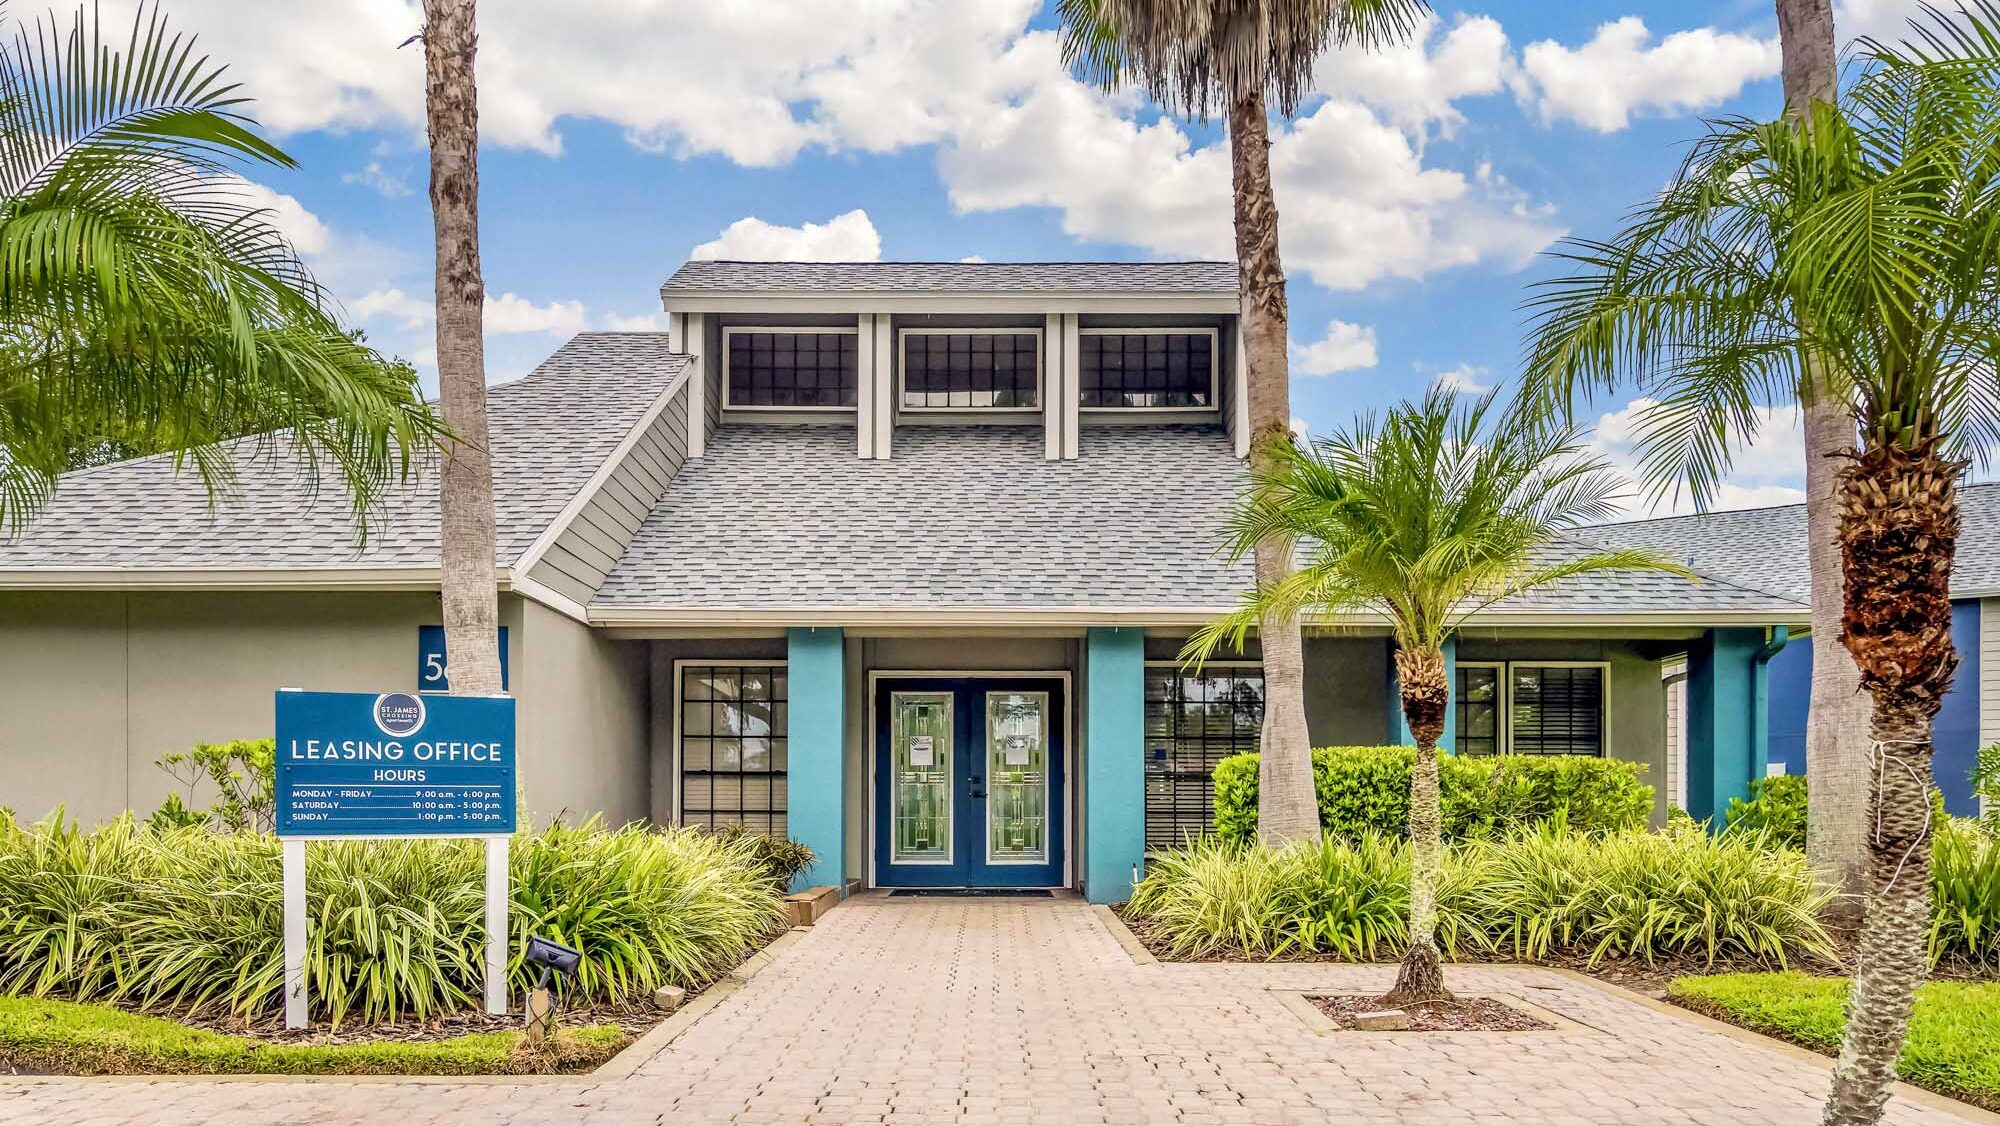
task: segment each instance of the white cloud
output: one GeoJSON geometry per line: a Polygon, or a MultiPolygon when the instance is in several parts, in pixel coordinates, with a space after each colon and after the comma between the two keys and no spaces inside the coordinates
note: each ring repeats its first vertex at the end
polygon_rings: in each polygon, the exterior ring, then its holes
{"type": "Polygon", "coordinates": [[[1304,346],[1294,345],[1293,352],[1295,365],[1302,374],[1314,376],[1330,375],[1345,371],[1375,367],[1378,362],[1376,333],[1373,327],[1335,320],[1329,323],[1326,333],[1319,341],[1304,346]]]}
{"type": "Polygon", "coordinates": [[[360,170],[346,173],[341,176],[342,183],[365,187],[388,199],[404,198],[412,194],[412,189],[402,178],[388,171],[380,160],[370,162],[360,170]]]}
{"type": "Polygon", "coordinates": [[[510,291],[496,298],[490,292],[486,295],[483,313],[484,330],[489,334],[543,333],[565,336],[580,332],[590,327],[589,319],[582,303],[577,301],[553,301],[541,306],[510,291]]]}
{"type": "MultiPolygon", "coordinates": [[[[1757,407],[1757,428],[1750,441],[1734,444],[1729,471],[1708,508],[1718,510],[1796,503],[1804,499],[1803,482],[1805,463],[1803,431],[1799,412],[1792,406],[1757,407]]],[[[1669,481],[1664,491],[1642,475],[1639,441],[1649,411],[1657,403],[1642,396],[1613,411],[1603,413],[1595,424],[1591,450],[1611,463],[1630,483],[1623,504],[1634,515],[1668,515],[1695,511],[1685,487],[1669,481]]]]}
{"type": "Polygon", "coordinates": [[[1438,373],[1434,382],[1445,389],[1457,394],[1482,394],[1492,389],[1489,369],[1484,366],[1462,362],[1438,373]]]}
{"type": "Polygon", "coordinates": [[[1737,94],[1749,82],[1777,74],[1780,62],[1778,41],[1702,27],[1674,33],[1655,43],[1642,18],[1629,16],[1599,26],[1590,40],[1574,49],[1548,39],[1525,47],[1521,64],[1527,83],[1524,93],[1546,122],[1570,121],[1601,133],[1625,129],[1634,113],[1686,113],[1712,107],[1737,94]]]}
{"type": "Polygon", "coordinates": [[[244,205],[261,213],[260,218],[278,231],[302,257],[309,258],[325,254],[333,244],[333,234],[329,227],[295,198],[264,185],[231,174],[223,179],[224,189],[237,195],[244,205]]]}
{"type": "Polygon", "coordinates": [[[1501,23],[1488,16],[1459,17],[1447,31],[1438,16],[1426,15],[1409,41],[1370,49],[1353,46],[1327,52],[1314,69],[1316,91],[1359,101],[1382,112],[1390,122],[1410,133],[1422,135],[1435,123],[1447,133],[1463,119],[1453,103],[1462,98],[1497,93],[1516,80],[1517,66],[1501,23]]]}
{"type": "Polygon", "coordinates": [[[401,327],[411,329],[430,323],[435,318],[435,308],[432,302],[411,296],[401,289],[393,288],[371,291],[349,304],[348,309],[353,316],[365,322],[393,321],[401,327]]]}
{"type": "Polygon", "coordinates": [[[695,246],[689,256],[694,259],[829,261],[875,261],[881,259],[881,238],[864,210],[856,209],[834,217],[821,225],[809,222],[793,227],[772,224],[753,216],[738,220],[723,230],[717,239],[695,246]]]}
{"type": "Polygon", "coordinates": [[[612,331],[641,332],[651,332],[664,331],[666,327],[665,313],[651,313],[628,316],[613,314],[604,317],[602,326],[612,331]]]}

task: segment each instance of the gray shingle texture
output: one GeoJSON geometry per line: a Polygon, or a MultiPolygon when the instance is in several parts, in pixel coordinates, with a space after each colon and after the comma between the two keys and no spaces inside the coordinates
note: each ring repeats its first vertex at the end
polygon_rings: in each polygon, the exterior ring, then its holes
{"type": "MultiPolygon", "coordinates": [[[[193,469],[177,473],[171,457],[144,458],[65,475],[47,511],[15,539],[0,540],[0,569],[137,567],[190,568],[368,564],[422,566],[438,561],[437,477],[433,467],[412,484],[392,490],[364,549],[358,548],[345,490],[330,472],[314,498],[306,498],[302,464],[282,438],[238,443],[237,492],[214,505],[193,469]]],[[[489,411],[493,445],[499,560],[510,563],[534,541],[677,375],[686,359],[670,352],[663,333],[586,333],[573,338],[528,376],[489,389],[489,411]]]]}
{"type": "Polygon", "coordinates": [[[746,292],[838,292],[1065,293],[1116,292],[1235,294],[1238,282],[1237,266],[1232,262],[1039,262],[1035,263],[885,262],[849,263],[704,260],[685,262],[663,286],[663,293],[746,292]]]}
{"type": "MultiPolygon", "coordinates": [[[[1212,609],[1231,605],[1252,580],[1249,563],[1231,564],[1216,555],[1224,515],[1235,496],[1243,469],[1221,430],[1131,425],[1086,428],[1076,461],[1047,461],[1041,431],[1033,427],[900,427],[891,461],[860,460],[847,427],[729,426],[716,432],[704,459],[687,463],[598,593],[593,606],[681,609],[998,608],[1212,609]]],[[[1611,573],[1575,577],[1516,601],[1509,609],[1560,612],[1744,611],[1790,617],[1799,607],[1790,600],[1724,582],[1694,583],[1663,573],[1611,573]]],[[[1585,550],[1564,542],[1549,549],[1551,556],[1585,550]]]]}
{"type": "MultiPolygon", "coordinates": [[[[1808,544],[1803,504],[1607,524],[1584,529],[1582,535],[1593,541],[1616,546],[1645,546],[1711,574],[1803,601],[1810,600],[1810,575],[1807,563],[1808,544]]],[[[2000,591],[2000,483],[1966,485],[1959,491],[1963,525],[1952,576],[1952,590],[1961,596],[1986,596],[2000,591]]]]}

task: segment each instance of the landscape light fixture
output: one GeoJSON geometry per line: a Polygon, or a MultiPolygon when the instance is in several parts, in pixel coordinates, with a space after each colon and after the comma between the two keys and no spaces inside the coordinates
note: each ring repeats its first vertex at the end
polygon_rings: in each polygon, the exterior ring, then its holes
{"type": "Polygon", "coordinates": [[[540,1045],[552,1029],[554,1006],[548,986],[554,973],[573,978],[582,957],[581,951],[539,936],[529,935],[523,956],[526,963],[541,968],[538,980],[528,996],[526,1010],[526,1032],[530,1044],[540,1045]]]}

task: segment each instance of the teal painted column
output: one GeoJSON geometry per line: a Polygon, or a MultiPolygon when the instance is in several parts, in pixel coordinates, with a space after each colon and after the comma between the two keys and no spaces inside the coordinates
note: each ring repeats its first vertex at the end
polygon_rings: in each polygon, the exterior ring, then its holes
{"type": "Polygon", "coordinates": [[[1415,740],[1402,710],[1400,694],[1400,680],[1395,660],[1398,647],[1393,639],[1385,642],[1387,658],[1387,745],[1414,746],[1415,740]]]}
{"type": "Polygon", "coordinates": [[[1455,753],[1455,719],[1457,699],[1456,662],[1456,640],[1454,635],[1444,639],[1442,647],[1448,696],[1443,729],[1438,748],[1441,753],[1455,753]]]}
{"type": "Polygon", "coordinates": [[[1084,846],[1086,858],[1083,889],[1092,903],[1117,903],[1129,898],[1134,873],[1144,862],[1144,632],[1136,628],[1090,628],[1086,637],[1085,772],[1084,846]]]}
{"type": "MultiPolygon", "coordinates": [[[[1390,745],[1415,746],[1416,740],[1409,728],[1401,705],[1399,679],[1394,662],[1395,645],[1392,640],[1389,644],[1388,684],[1388,741],[1390,745]]],[[[1447,637],[1442,646],[1448,692],[1452,694],[1452,702],[1447,706],[1443,731],[1438,745],[1441,752],[1451,753],[1455,745],[1456,637],[1447,637]]]]}
{"type": "Polygon", "coordinates": [[[1698,820],[1708,820],[1712,830],[1721,830],[1730,798],[1747,797],[1750,780],[1763,775],[1768,754],[1767,733],[1758,730],[1759,698],[1763,696],[1765,631],[1757,628],[1713,628],[1689,649],[1686,688],[1688,735],[1687,746],[1688,812],[1698,820]]]}
{"type": "Polygon", "coordinates": [[[844,739],[845,671],[843,631],[837,628],[795,628],[788,630],[788,835],[814,849],[815,865],[794,877],[793,891],[824,884],[839,887],[845,895],[844,862],[844,739]]]}

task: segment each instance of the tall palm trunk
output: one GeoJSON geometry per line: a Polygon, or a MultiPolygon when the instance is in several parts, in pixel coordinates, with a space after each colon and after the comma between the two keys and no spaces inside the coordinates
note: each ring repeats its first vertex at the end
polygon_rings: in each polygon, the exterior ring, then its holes
{"type": "Polygon", "coordinates": [[[1394,987],[1383,999],[1386,1005],[1395,1006],[1447,999],[1436,938],[1436,895],[1442,860],[1440,785],[1437,752],[1449,703],[1449,685],[1442,649],[1414,648],[1398,649],[1395,658],[1404,717],[1416,743],[1412,777],[1410,818],[1411,886],[1409,944],[1394,987]]]}
{"type": "Polygon", "coordinates": [[[454,433],[447,443],[441,480],[442,598],[450,687],[454,694],[498,694],[502,689],[497,640],[496,532],[483,357],[483,285],[479,254],[474,0],[424,0],[427,109],[431,164],[430,196],[434,219],[437,356],[443,417],[454,433]]]}
{"type": "MultiPolygon", "coordinates": [[[[1228,117],[1234,197],[1234,221],[1241,294],[1240,327],[1247,366],[1247,417],[1251,428],[1250,461],[1253,474],[1265,474],[1273,468],[1273,443],[1290,442],[1287,349],[1287,298],[1278,242],[1278,218],[1270,171],[1268,126],[1263,91],[1258,89],[1231,100],[1228,117]]],[[[1266,614],[1258,626],[1265,683],[1265,709],[1260,740],[1259,838],[1268,847],[1318,838],[1319,822],[1303,696],[1303,652],[1298,620],[1291,614],[1266,614]]],[[[1257,544],[1254,554],[1255,579],[1261,588],[1276,584],[1292,571],[1291,551],[1285,543],[1269,538],[1257,544]]]]}
{"type": "MultiPolygon", "coordinates": [[[[1865,749],[1871,709],[1852,657],[1838,639],[1844,597],[1838,542],[1838,459],[1853,447],[1857,436],[1850,406],[1829,395],[1818,355],[1806,356],[1808,389],[1804,425],[1813,665],[1805,748],[1809,786],[1807,847],[1809,862],[1831,885],[1850,895],[1835,900],[1834,912],[1850,920],[1858,919],[1869,783],[1865,749]]],[[[1837,48],[1830,0],[1776,0],[1782,55],[1782,77],[1787,113],[1800,123],[1807,121],[1813,102],[1832,102],[1837,94],[1837,48]]]]}
{"type": "Polygon", "coordinates": [[[1908,447],[1874,439],[1841,474],[1839,527],[1847,594],[1842,639],[1852,653],[1872,702],[1871,818],[1865,876],[1868,899],[1847,1006],[1847,1024],[1823,1116],[1829,1126],[1879,1123],[1918,987],[1929,971],[1927,945],[1933,807],[1931,803],[1932,722],[1958,664],[1950,633],[1949,578],[1960,524],[1955,488],[1964,465],[1941,457],[1935,436],[1908,447]]]}

